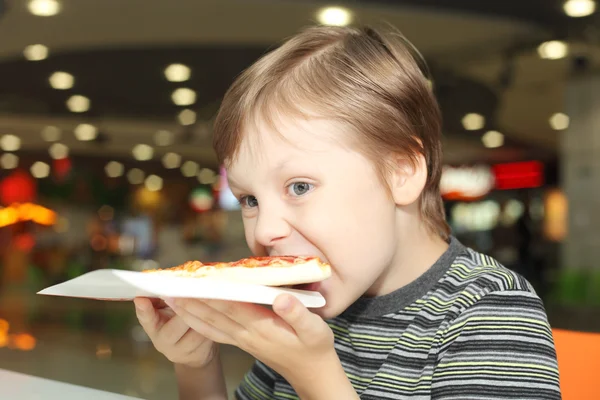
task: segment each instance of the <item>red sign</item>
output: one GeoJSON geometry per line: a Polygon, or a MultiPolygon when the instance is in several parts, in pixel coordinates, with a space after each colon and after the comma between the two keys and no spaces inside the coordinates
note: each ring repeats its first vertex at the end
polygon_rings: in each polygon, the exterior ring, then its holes
{"type": "Polygon", "coordinates": [[[521,189],[528,188],[534,188],[542,186],[544,182],[544,168],[542,163],[538,161],[527,161],[523,162],[519,162],[500,164],[495,164],[492,168],[495,178],[495,188],[499,190],[521,189]]]}
{"type": "Polygon", "coordinates": [[[31,202],[35,200],[37,193],[37,185],[35,180],[30,175],[23,171],[17,170],[3,180],[0,184],[0,201],[7,206],[14,203],[22,203],[31,202]]]}

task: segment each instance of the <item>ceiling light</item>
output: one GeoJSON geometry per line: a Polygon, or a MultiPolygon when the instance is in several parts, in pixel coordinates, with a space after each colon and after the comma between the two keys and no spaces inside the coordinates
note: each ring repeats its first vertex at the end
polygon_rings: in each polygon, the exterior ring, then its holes
{"type": "Polygon", "coordinates": [[[198,179],[201,184],[207,184],[207,185],[215,183],[217,179],[215,172],[207,168],[203,168],[198,175],[198,179]]]}
{"type": "Polygon", "coordinates": [[[162,189],[163,185],[163,179],[160,177],[156,175],[150,175],[146,178],[145,182],[145,186],[147,190],[152,191],[158,191],[162,189]]]}
{"type": "Polygon", "coordinates": [[[137,168],[133,168],[127,173],[127,177],[130,183],[133,184],[140,184],[145,181],[144,180],[145,175],[143,171],[142,170],[137,168]]]}
{"type": "Polygon", "coordinates": [[[0,158],[0,165],[5,169],[13,169],[17,167],[18,166],[19,158],[17,155],[10,153],[4,153],[0,158]]]}
{"type": "Polygon", "coordinates": [[[187,161],[182,165],[181,170],[182,174],[186,177],[193,177],[197,175],[199,167],[198,163],[197,163],[193,161],[187,161]]]}
{"type": "Polygon", "coordinates": [[[196,112],[190,109],[183,109],[178,115],[178,120],[180,124],[185,126],[192,125],[196,122],[196,116],[197,116],[196,112]]]}
{"type": "Polygon", "coordinates": [[[49,148],[49,153],[52,159],[63,159],[67,157],[68,157],[69,152],[69,148],[65,145],[61,143],[53,143],[49,148]]]}
{"type": "Polygon", "coordinates": [[[74,129],[74,133],[76,138],[81,141],[90,141],[95,140],[98,134],[98,130],[96,126],[89,124],[85,123],[79,125],[74,129]]]}
{"type": "Polygon", "coordinates": [[[463,127],[467,130],[479,130],[483,128],[485,124],[485,119],[483,115],[476,113],[468,113],[463,117],[462,122],[463,127]]]}
{"type": "Polygon", "coordinates": [[[124,166],[122,163],[115,161],[111,161],[107,163],[105,167],[105,171],[108,177],[115,178],[122,176],[124,172],[124,166]]]}
{"type": "Polygon", "coordinates": [[[352,12],[346,8],[338,7],[327,7],[318,11],[317,15],[317,19],[320,23],[324,25],[339,26],[345,26],[350,24],[352,20],[352,12]]]}
{"type": "Polygon", "coordinates": [[[153,155],[154,152],[152,147],[146,144],[138,144],[132,149],[132,153],[134,158],[139,161],[146,161],[152,159],[153,155]]]}
{"type": "Polygon", "coordinates": [[[38,161],[33,164],[30,169],[31,173],[34,177],[39,179],[44,178],[48,176],[50,171],[50,166],[47,164],[43,162],[38,161]]]}
{"type": "Polygon", "coordinates": [[[34,15],[46,17],[53,16],[59,13],[61,8],[61,4],[56,0],[30,0],[28,6],[29,11],[34,15]]]}
{"type": "Polygon", "coordinates": [[[0,148],[5,151],[10,152],[19,150],[21,146],[21,140],[18,136],[10,134],[7,134],[2,136],[0,140],[0,148]]]}
{"type": "Polygon", "coordinates": [[[177,168],[180,166],[181,162],[181,156],[178,154],[171,152],[169,152],[164,155],[162,159],[162,162],[165,167],[165,168],[172,169],[177,168]]]}
{"type": "Polygon", "coordinates": [[[72,112],[78,113],[82,113],[88,111],[90,107],[90,101],[87,97],[80,95],[72,95],[67,101],[67,105],[68,109],[72,112]]]}
{"type": "Polygon", "coordinates": [[[171,64],[165,69],[164,74],[168,81],[173,82],[183,82],[189,80],[191,74],[191,70],[188,66],[181,64],[171,64]]]}
{"type": "Polygon", "coordinates": [[[74,76],[69,73],[60,71],[52,74],[49,79],[50,85],[55,89],[60,90],[64,90],[71,89],[74,84],[74,76]]]}
{"type": "Polygon", "coordinates": [[[584,17],[590,15],[594,13],[596,9],[596,4],[594,0],[568,0],[564,3],[563,8],[565,12],[569,17],[573,17],[575,18],[580,17],[584,17]]]}
{"type": "Polygon", "coordinates": [[[154,140],[157,146],[168,146],[174,143],[174,135],[172,132],[165,130],[160,130],[155,133],[154,140]]]}
{"type": "Polygon", "coordinates": [[[554,40],[545,42],[538,46],[538,55],[543,59],[554,60],[561,59],[567,56],[568,52],[568,45],[566,42],[554,40]]]}
{"type": "Polygon", "coordinates": [[[569,116],[563,113],[555,113],[550,117],[549,122],[552,129],[557,130],[564,130],[568,128],[570,123],[570,120],[569,116]]]}
{"type": "Polygon", "coordinates": [[[497,148],[503,146],[504,142],[504,135],[501,133],[497,131],[487,131],[482,137],[482,141],[485,147],[488,148],[497,148]]]}
{"type": "Polygon", "coordinates": [[[196,101],[196,93],[194,90],[187,88],[177,88],[172,94],[172,100],[175,105],[182,106],[188,106],[194,104],[196,101]]]}
{"type": "Polygon", "coordinates": [[[25,58],[30,61],[39,61],[43,60],[47,58],[49,53],[48,47],[40,44],[33,44],[35,45],[30,45],[25,48],[23,52],[25,58]]]}
{"type": "Polygon", "coordinates": [[[60,139],[61,135],[61,131],[58,127],[54,126],[47,126],[43,128],[41,132],[41,136],[44,141],[51,142],[57,141],[60,139]]]}

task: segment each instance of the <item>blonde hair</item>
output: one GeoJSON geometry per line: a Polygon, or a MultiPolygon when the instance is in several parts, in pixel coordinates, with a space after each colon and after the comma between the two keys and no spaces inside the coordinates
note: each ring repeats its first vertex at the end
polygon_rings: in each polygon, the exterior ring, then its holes
{"type": "Polygon", "coordinates": [[[213,144],[220,162],[230,162],[235,158],[240,148],[244,131],[256,118],[272,123],[274,114],[324,118],[341,123],[353,131],[357,150],[373,162],[382,181],[386,184],[394,154],[407,158],[414,166],[418,155],[424,156],[427,167],[427,180],[419,201],[422,218],[431,232],[447,239],[450,234],[439,189],[442,168],[441,113],[425,73],[425,62],[416,49],[398,32],[380,33],[371,28],[329,27],[311,27],[292,37],[279,47],[261,58],[238,77],[226,93],[215,121],[213,144]]]}

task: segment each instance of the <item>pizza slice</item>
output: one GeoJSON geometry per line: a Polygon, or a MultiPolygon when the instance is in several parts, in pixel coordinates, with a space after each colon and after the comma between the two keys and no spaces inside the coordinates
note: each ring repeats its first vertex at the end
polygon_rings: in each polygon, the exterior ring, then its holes
{"type": "Polygon", "coordinates": [[[169,268],[148,270],[142,272],[183,277],[206,278],[269,286],[284,286],[305,284],[323,281],[331,276],[331,268],[329,264],[323,262],[317,257],[289,256],[275,256],[271,257],[251,257],[232,262],[203,263],[199,261],[189,261],[181,265],[169,268]]]}

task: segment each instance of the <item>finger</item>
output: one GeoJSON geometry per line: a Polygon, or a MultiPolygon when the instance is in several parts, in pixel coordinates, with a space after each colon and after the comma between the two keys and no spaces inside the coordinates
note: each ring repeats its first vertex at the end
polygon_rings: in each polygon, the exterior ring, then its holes
{"type": "Polygon", "coordinates": [[[155,337],[160,325],[160,317],[158,313],[154,308],[151,303],[149,299],[145,298],[136,298],[134,301],[136,311],[136,315],[140,324],[151,338],[155,337]]]}
{"type": "Polygon", "coordinates": [[[239,332],[245,329],[240,325],[236,323],[223,314],[219,313],[200,301],[195,299],[177,299],[172,306],[177,315],[181,317],[186,324],[205,337],[211,340],[219,343],[234,344],[231,334],[233,332],[239,332]]]}
{"type": "Polygon", "coordinates": [[[192,353],[205,344],[209,339],[204,336],[195,330],[188,327],[188,331],[184,334],[176,344],[178,350],[182,354],[188,354],[192,353]]]}
{"type": "Polygon", "coordinates": [[[271,310],[263,306],[251,303],[236,302],[219,300],[203,300],[203,302],[211,308],[225,315],[238,324],[246,328],[258,331],[263,329],[268,330],[282,328],[292,332],[288,324],[280,318],[271,310]]]}
{"type": "Polygon", "coordinates": [[[297,334],[291,326],[269,308],[259,305],[251,303],[236,302],[217,300],[205,300],[204,302],[212,308],[226,315],[245,329],[226,332],[240,345],[252,346],[251,342],[258,337],[263,338],[257,340],[271,340],[276,334],[280,340],[288,341],[297,339],[297,334]],[[254,339],[249,338],[254,336],[254,339]]]}
{"type": "Polygon", "coordinates": [[[290,325],[301,339],[305,338],[310,339],[322,334],[327,326],[325,322],[318,316],[312,313],[294,296],[288,294],[284,294],[277,297],[273,305],[274,312],[290,325]]]}
{"type": "Polygon", "coordinates": [[[169,307],[165,302],[163,299],[157,298],[149,298],[149,299],[154,307],[154,308],[158,309],[167,308],[169,307]]]}
{"type": "Polygon", "coordinates": [[[173,345],[179,341],[186,333],[190,328],[188,324],[178,315],[175,315],[163,324],[161,328],[157,333],[157,339],[163,342],[168,344],[173,345]]]}

